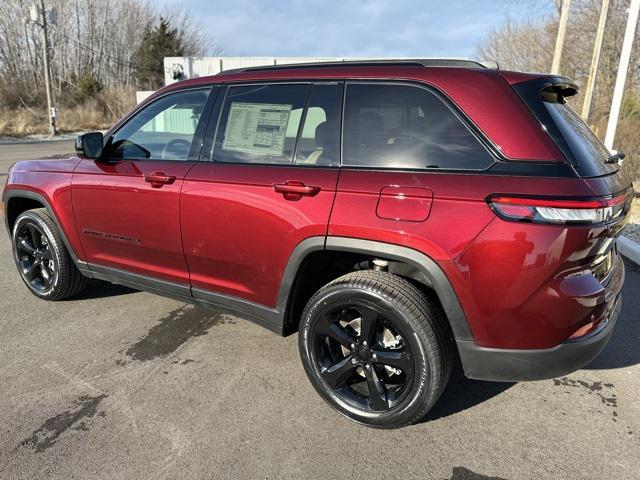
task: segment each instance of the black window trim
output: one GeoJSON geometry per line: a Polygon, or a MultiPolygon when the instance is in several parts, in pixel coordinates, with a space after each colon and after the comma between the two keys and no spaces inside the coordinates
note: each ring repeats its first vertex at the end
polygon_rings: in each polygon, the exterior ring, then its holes
{"type": "MultiPolygon", "coordinates": [[[[575,178],[577,174],[569,162],[552,162],[508,159],[497,145],[490,140],[465,112],[460,109],[454,101],[438,88],[426,82],[415,80],[406,80],[382,78],[353,78],[335,77],[321,78],[309,77],[297,79],[234,80],[205,85],[209,87],[216,87],[212,91],[215,102],[210,111],[208,125],[203,134],[203,143],[197,162],[204,162],[233,165],[254,166],[282,168],[355,169],[386,172],[419,172],[433,174],[486,175],[551,178],[575,178]],[[348,83],[376,83],[407,85],[426,89],[438,96],[461,120],[487,149],[494,159],[494,163],[484,170],[430,168],[411,169],[407,168],[349,167],[342,165],[343,151],[343,130],[347,88],[348,83]],[[212,158],[223,106],[229,86],[292,84],[316,84],[328,83],[341,85],[342,91],[342,99],[339,134],[338,165],[328,166],[267,164],[217,162],[212,158]]],[[[192,88],[203,88],[200,86],[192,88]]]]}
{"type": "Polygon", "coordinates": [[[220,90],[221,84],[212,83],[208,84],[172,89],[148,101],[143,101],[132,110],[129,114],[124,117],[110,129],[105,137],[103,144],[105,154],[109,151],[107,147],[111,144],[113,137],[126,125],[143,110],[170,95],[194,91],[208,91],[207,97],[204,104],[203,110],[196,126],[188,155],[186,160],[162,159],[151,158],[147,159],[138,158],[134,159],[104,157],[104,161],[111,162],[129,161],[142,162],[174,162],[183,164],[189,162],[194,163],[198,161],[208,120],[215,100],[220,90]]]}
{"type": "Polygon", "coordinates": [[[199,157],[198,162],[207,162],[222,165],[286,168],[335,169],[342,167],[342,122],[344,111],[344,94],[346,81],[342,79],[318,79],[273,79],[262,81],[236,81],[223,83],[210,116],[209,126],[205,132],[202,149],[199,157]],[[230,87],[282,85],[309,85],[298,129],[291,164],[232,162],[220,162],[215,159],[215,151],[216,141],[219,131],[224,107],[230,87]],[[295,157],[297,153],[299,138],[302,132],[310,98],[314,85],[334,84],[342,88],[342,103],[340,107],[341,113],[339,120],[339,146],[338,151],[340,157],[336,165],[316,166],[295,163],[295,157]]]}
{"type": "Polygon", "coordinates": [[[301,136],[303,131],[304,126],[304,122],[305,122],[310,99],[315,85],[311,83],[308,88],[306,96],[302,109],[300,120],[296,134],[291,160],[290,166],[294,166],[301,136]]]}

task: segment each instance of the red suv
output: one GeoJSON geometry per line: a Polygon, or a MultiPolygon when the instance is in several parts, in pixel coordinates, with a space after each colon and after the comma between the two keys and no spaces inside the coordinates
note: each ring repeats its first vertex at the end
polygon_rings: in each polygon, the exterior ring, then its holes
{"type": "Polygon", "coordinates": [[[76,139],[77,156],[62,160],[19,161],[11,169],[3,196],[6,220],[19,273],[31,292],[45,300],[59,300],[80,293],[88,278],[98,278],[209,307],[228,309],[283,335],[298,330],[302,363],[315,390],[337,411],[363,424],[386,429],[406,425],[421,419],[441,395],[457,357],[469,378],[508,381],[543,379],[565,374],[588,364],[606,345],[618,317],[624,268],[614,242],[626,220],[632,191],[619,180],[617,161],[565,102],[578,88],[563,77],[493,70],[469,61],[410,60],[259,67],[188,80],[162,88],[103,135],[91,132],[76,139]]]}

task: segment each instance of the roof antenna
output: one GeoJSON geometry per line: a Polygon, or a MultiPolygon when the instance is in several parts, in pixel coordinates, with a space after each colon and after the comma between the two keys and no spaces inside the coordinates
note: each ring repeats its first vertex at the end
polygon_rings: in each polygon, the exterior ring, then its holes
{"type": "Polygon", "coordinates": [[[486,61],[480,61],[479,63],[487,68],[492,69],[499,70],[499,64],[494,60],[490,60],[486,61]]]}

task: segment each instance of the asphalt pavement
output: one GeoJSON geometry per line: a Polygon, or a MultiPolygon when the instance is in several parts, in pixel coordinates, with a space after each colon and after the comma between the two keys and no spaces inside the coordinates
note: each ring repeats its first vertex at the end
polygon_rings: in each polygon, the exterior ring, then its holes
{"type": "Polygon", "coordinates": [[[41,142],[0,144],[0,176],[6,175],[9,167],[18,160],[35,159],[43,158],[74,152],[74,140],[64,139],[66,140],[45,141],[41,142]]]}
{"type": "MultiPolygon", "coordinates": [[[[494,479],[638,479],[640,475],[640,318],[640,268],[628,262],[623,308],[618,327],[606,351],[590,366],[560,379],[516,384],[472,381],[455,372],[446,392],[424,422],[401,430],[379,431],[356,425],[332,411],[312,389],[300,364],[295,334],[284,339],[243,319],[222,312],[208,311],[147,293],[92,280],[79,298],[60,302],[44,302],[31,295],[21,281],[12,260],[9,241],[3,229],[0,238],[0,479],[179,479],[374,479],[378,478],[479,480],[494,479]]],[[[0,162],[12,155],[34,157],[51,146],[11,154],[0,145],[0,162]]]]}

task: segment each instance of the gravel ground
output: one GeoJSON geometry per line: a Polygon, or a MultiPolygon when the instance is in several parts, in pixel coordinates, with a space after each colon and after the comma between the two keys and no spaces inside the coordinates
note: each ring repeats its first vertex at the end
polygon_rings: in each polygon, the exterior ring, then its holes
{"type": "Polygon", "coordinates": [[[640,198],[636,198],[633,202],[629,223],[625,228],[623,234],[628,238],[640,244],[640,198]]]}

